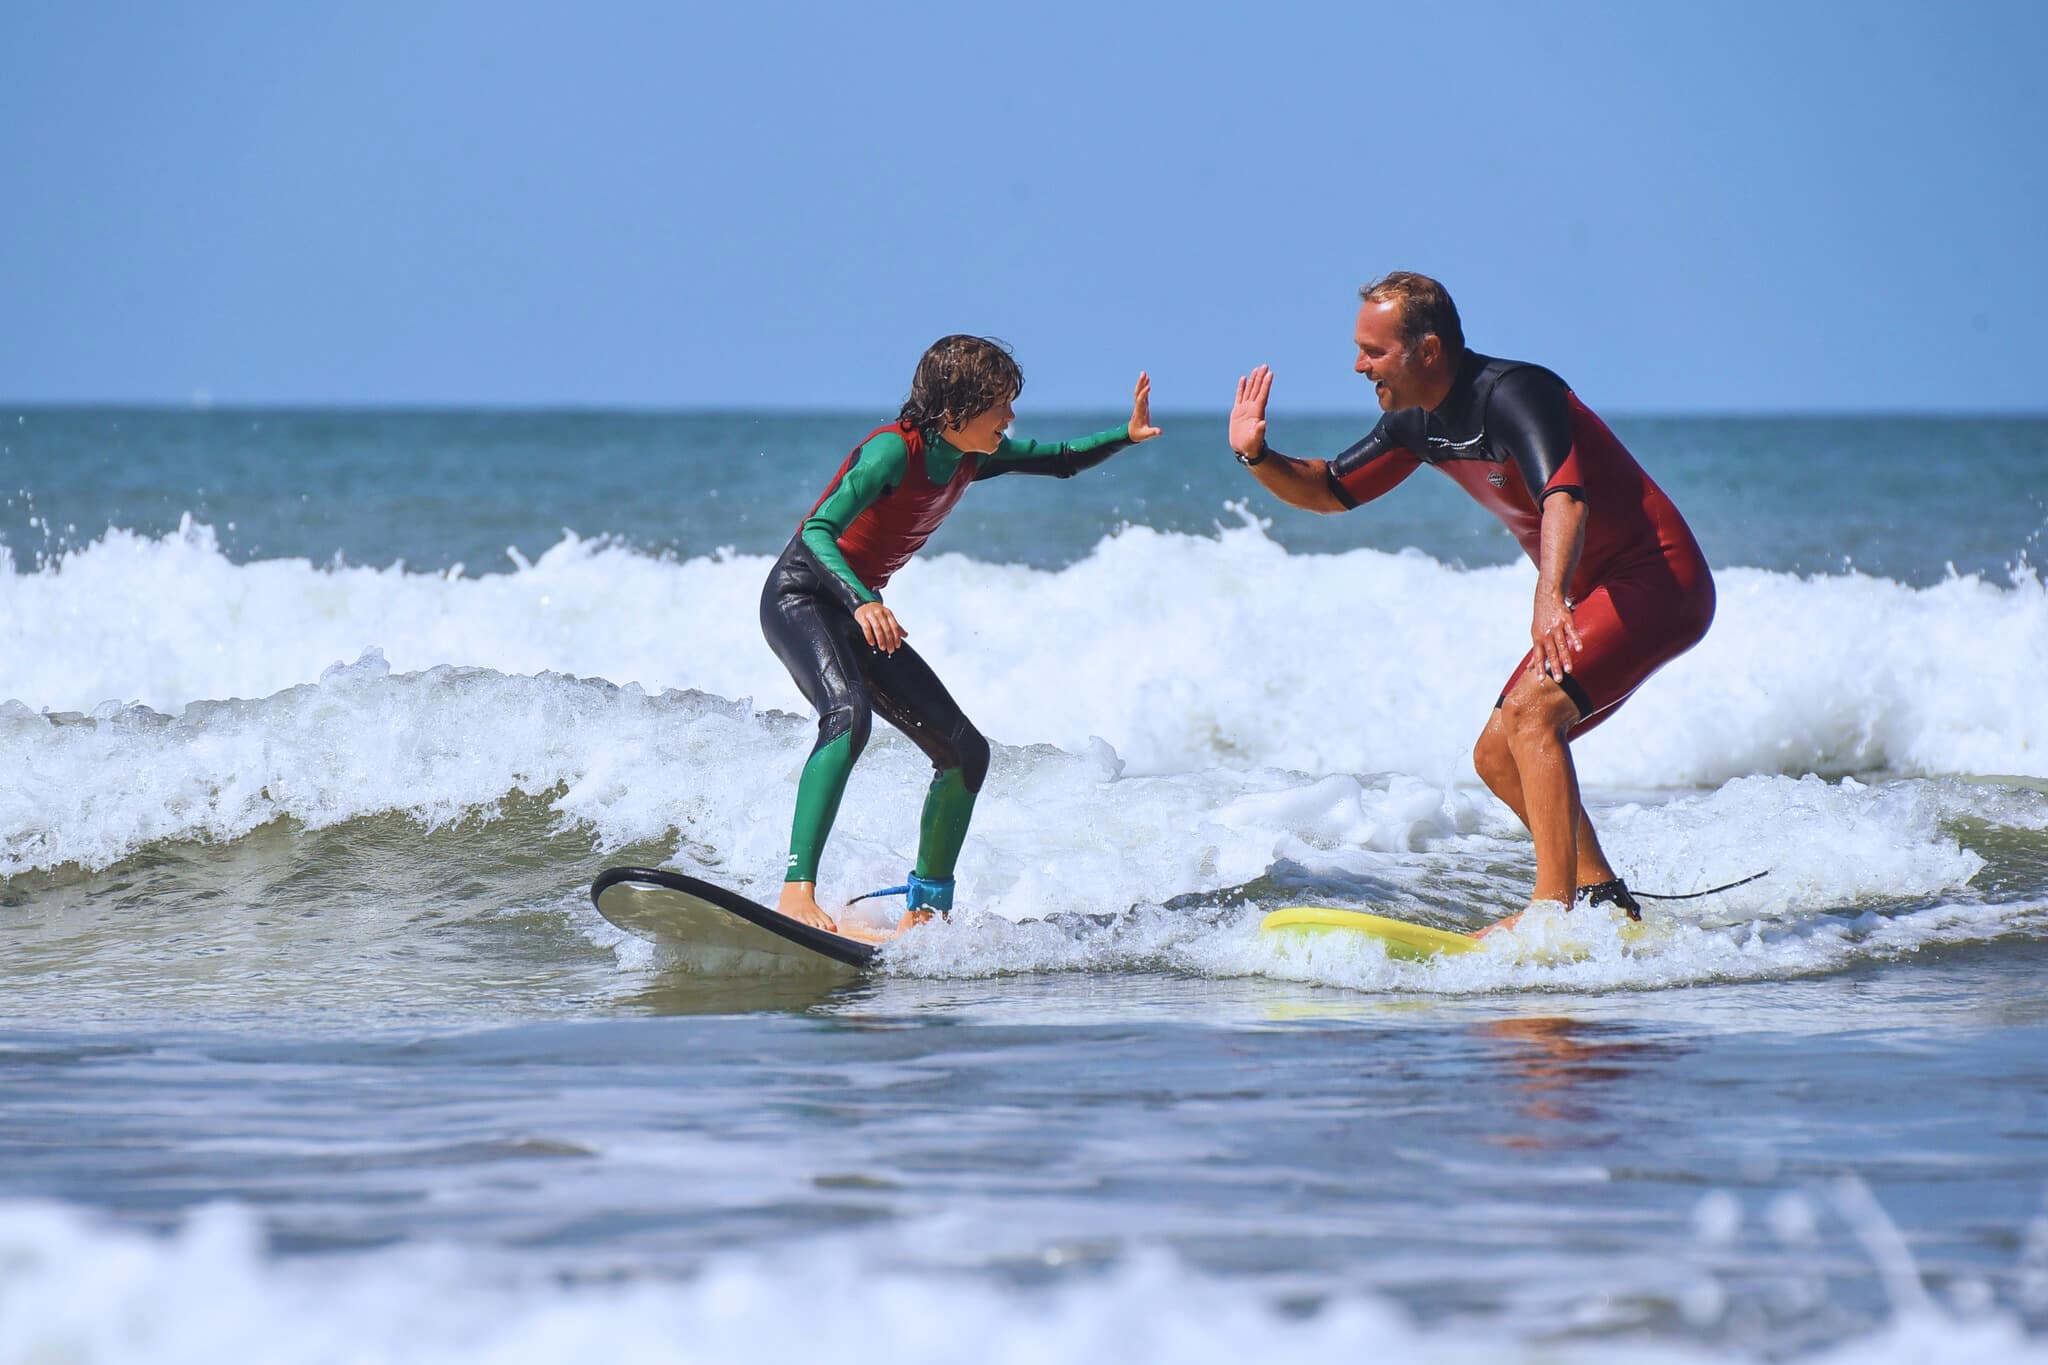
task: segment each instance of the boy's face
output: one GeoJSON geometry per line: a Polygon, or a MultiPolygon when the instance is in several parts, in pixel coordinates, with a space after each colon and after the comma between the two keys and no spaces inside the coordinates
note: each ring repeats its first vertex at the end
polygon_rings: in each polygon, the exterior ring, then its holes
{"type": "Polygon", "coordinates": [[[969,419],[957,427],[948,427],[945,432],[945,439],[962,453],[986,454],[994,452],[1000,445],[1003,435],[1014,421],[1014,394],[986,412],[969,419]]]}

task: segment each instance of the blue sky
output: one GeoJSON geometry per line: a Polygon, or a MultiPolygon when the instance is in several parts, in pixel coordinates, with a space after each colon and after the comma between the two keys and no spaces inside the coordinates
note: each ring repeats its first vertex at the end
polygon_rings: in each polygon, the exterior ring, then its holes
{"type": "Polygon", "coordinates": [[[1260,360],[1277,368],[1276,406],[1341,412],[1367,406],[1347,344],[1357,284],[1389,268],[1423,269],[1451,286],[1476,347],[1552,365],[1598,408],[1626,411],[2048,410],[2048,98],[2043,92],[2048,6],[2012,4],[1126,4],[921,5],[404,4],[7,5],[0,34],[0,399],[247,403],[893,407],[924,344],[955,329],[1006,337],[1029,376],[1025,406],[1110,406],[1146,366],[1162,409],[1222,408],[1236,374],[1260,360]]]}

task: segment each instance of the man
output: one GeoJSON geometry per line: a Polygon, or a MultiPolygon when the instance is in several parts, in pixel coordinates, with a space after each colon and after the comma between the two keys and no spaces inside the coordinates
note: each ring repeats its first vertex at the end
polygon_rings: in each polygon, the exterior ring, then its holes
{"type": "Polygon", "coordinates": [[[1473,751],[1476,772],[1531,831],[1538,866],[1532,901],[1617,905],[1639,919],[1639,906],[1607,861],[1582,804],[1568,742],[1608,717],[1651,673],[1702,639],[1712,619],[1716,595],[1708,566],[1683,517],[1599,418],[1554,373],[1534,365],[1492,358],[1467,350],[1455,305],[1441,284],[1423,275],[1396,271],[1361,290],[1354,369],[1373,383],[1383,416],[1370,434],[1330,461],[1294,459],[1267,448],[1265,415],[1273,377],[1264,365],[1239,380],[1229,428],[1232,448],[1268,491],[1294,506],[1327,514],[1350,509],[1387,493],[1424,463],[1447,474],[1506,525],[1538,567],[1530,648],[1499,697],[1473,751]]]}

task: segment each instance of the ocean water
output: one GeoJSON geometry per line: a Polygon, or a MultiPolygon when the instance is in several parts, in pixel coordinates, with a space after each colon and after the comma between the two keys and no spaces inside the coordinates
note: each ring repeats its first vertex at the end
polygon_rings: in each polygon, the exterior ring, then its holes
{"type": "MultiPolygon", "coordinates": [[[[1469,929],[1518,907],[1534,867],[1527,836],[1473,778],[1469,747],[1525,641],[1532,570],[1494,523],[1426,470],[1382,504],[1324,519],[1273,504],[1227,456],[1218,414],[1167,414],[1166,436],[1078,479],[979,485],[889,597],[996,752],[961,870],[962,913],[897,945],[859,982],[714,978],[607,925],[587,903],[589,879],[610,863],[666,865],[772,895],[812,720],[757,632],[755,602],[769,562],[850,444],[886,414],[172,412],[0,410],[0,1362],[179,1360],[1072,1360],[2048,1360],[2048,718],[2048,594],[2040,574],[2048,420],[1617,419],[1616,428],[1684,509],[1718,570],[1715,630],[1577,748],[1590,802],[1619,866],[1637,887],[1679,893],[1770,870],[1739,890],[1655,907],[1640,940],[1591,915],[1536,921],[1492,952],[1421,966],[1360,949],[1274,950],[1252,932],[1266,909],[1317,900],[1469,929]]],[[[878,727],[827,854],[826,900],[901,879],[928,770],[911,745],[878,727]]],[[[1329,454],[1361,420],[1275,420],[1280,449],[1329,454]]],[[[1025,412],[1023,435],[1081,434],[1116,416],[1025,412]]]]}

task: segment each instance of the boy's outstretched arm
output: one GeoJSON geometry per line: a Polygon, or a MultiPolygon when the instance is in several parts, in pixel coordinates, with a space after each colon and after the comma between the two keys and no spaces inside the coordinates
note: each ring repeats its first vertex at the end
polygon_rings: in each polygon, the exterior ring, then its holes
{"type": "Polygon", "coordinates": [[[1149,410],[1150,376],[1141,372],[1134,390],[1132,416],[1125,425],[1069,442],[1043,443],[1005,438],[996,451],[982,459],[976,471],[977,481],[1007,473],[1039,474],[1065,478],[1101,463],[1120,450],[1160,435],[1160,428],[1152,423],[1149,410]]]}

